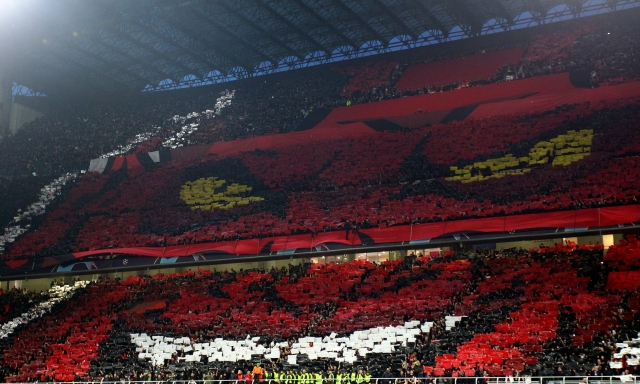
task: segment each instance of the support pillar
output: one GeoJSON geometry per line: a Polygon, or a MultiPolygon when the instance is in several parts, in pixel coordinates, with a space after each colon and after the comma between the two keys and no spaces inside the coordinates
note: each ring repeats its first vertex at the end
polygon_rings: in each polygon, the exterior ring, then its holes
{"type": "Polygon", "coordinates": [[[4,137],[8,136],[10,129],[10,119],[12,104],[12,82],[7,75],[6,71],[3,70],[2,66],[0,66],[0,137],[4,137]]]}

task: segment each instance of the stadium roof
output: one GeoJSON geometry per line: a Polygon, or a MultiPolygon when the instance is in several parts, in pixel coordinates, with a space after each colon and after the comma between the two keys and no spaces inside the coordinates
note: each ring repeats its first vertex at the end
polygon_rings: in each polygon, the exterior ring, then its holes
{"type": "Polygon", "coordinates": [[[207,84],[313,65],[529,26],[636,6],[640,0],[193,0],[189,1],[171,0],[6,0],[0,4],[0,60],[5,59],[13,81],[49,95],[66,92],[94,92],[109,93],[178,88],[207,84]]]}

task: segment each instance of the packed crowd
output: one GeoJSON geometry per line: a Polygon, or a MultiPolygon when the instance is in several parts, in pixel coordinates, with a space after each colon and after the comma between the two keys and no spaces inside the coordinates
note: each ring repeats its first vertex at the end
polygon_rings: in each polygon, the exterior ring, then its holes
{"type": "Polygon", "coordinates": [[[46,293],[14,288],[12,288],[6,291],[0,289],[0,322],[4,323],[25,313],[32,307],[43,301],[48,299],[49,295],[46,293]]]}
{"type": "Polygon", "coordinates": [[[599,104],[566,105],[551,111],[527,116],[511,116],[451,123],[452,130],[440,129],[439,125],[403,132],[384,132],[356,139],[334,140],[327,146],[302,144],[275,151],[251,151],[227,158],[187,159],[148,172],[126,171],[85,175],[74,185],[69,194],[33,231],[22,236],[6,250],[5,259],[45,256],[90,250],[126,247],[165,246],[300,234],[316,235],[322,232],[366,229],[431,222],[633,204],[637,201],[637,154],[640,148],[636,124],[640,111],[638,103],[630,99],[599,104]],[[188,182],[213,177],[249,187],[255,202],[226,209],[201,209],[192,207],[181,192],[188,182]],[[510,175],[482,180],[454,180],[453,163],[458,170],[467,167],[488,177],[494,174],[487,167],[475,169],[473,165],[494,158],[508,161],[509,168],[496,168],[496,174],[513,169],[526,169],[526,176],[510,175]],[[567,160],[573,155],[534,152],[541,145],[552,145],[559,140],[573,152],[579,150],[580,161],[567,160]],[[579,132],[589,127],[590,138],[577,148],[566,142],[569,132],[579,132]],[[452,149],[446,152],[437,151],[444,146],[452,149]]]}
{"type": "Polygon", "coordinates": [[[640,63],[640,28],[637,24],[629,25],[624,24],[611,24],[583,36],[576,40],[569,53],[569,65],[573,65],[579,69],[590,71],[594,84],[615,84],[640,77],[640,71],[638,63],[640,63]]]}
{"type": "MultiPolygon", "coordinates": [[[[526,47],[525,53],[520,61],[507,64],[497,70],[492,76],[485,78],[460,80],[450,83],[434,84],[401,90],[394,86],[395,82],[409,66],[473,55],[487,50],[455,53],[435,58],[418,59],[410,63],[402,63],[392,72],[386,74],[388,81],[369,88],[364,92],[354,92],[352,103],[357,104],[453,90],[533,77],[549,75],[553,73],[586,71],[591,77],[591,86],[616,84],[640,77],[638,70],[638,52],[640,47],[638,23],[619,23],[609,22],[598,26],[588,25],[567,31],[559,31],[538,35],[526,47]]],[[[513,44],[493,48],[500,50],[519,46],[522,44],[513,44]]]]}
{"type": "Polygon", "coordinates": [[[245,88],[239,88],[235,99],[229,108],[225,109],[223,116],[226,120],[227,125],[233,128],[223,140],[228,140],[276,133],[296,131],[300,123],[314,110],[335,106],[340,98],[337,93],[346,82],[346,77],[332,73],[329,69],[321,68],[289,73],[275,77],[268,77],[256,79],[245,88]]]}
{"type": "Polygon", "coordinates": [[[180,128],[181,124],[171,119],[176,115],[180,116],[213,108],[221,90],[215,87],[208,90],[198,90],[188,100],[174,99],[163,94],[145,95],[137,100],[124,100],[114,104],[103,104],[99,106],[79,104],[62,108],[55,108],[49,116],[40,118],[28,124],[14,135],[0,142],[0,174],[8,176],[22,176],[34,173],[58,176],[63,173],[84,170],[89,160],[114,151],[134,139],[137,135],[152,132],[159,137],[163,137],[180,128]]]}
{"type": "MultiPolygon", "coordinates": [[[[261,78],[249,79],[239,85],[234,97],[218,118],[208,119],[203,116],[184,120],[174,118],[206,110],[213,99],[220,97],[220,90],[200,90],[191,97],[174,100],[170,94],[151,95],[139,102],[95,108],[70,107],[38,120],[0,144],[0,173],[18,176],[0,186],[3,198],[2,223],[20,214],[22,202],[43,186],[35,176],[85,168],[89,159],[117,151],[139,135],[153,132],[153,138],[130,147],[132,153],[157,150],[187,124],[200,126],[183,145],[195,145],[279,132],[287,132],[304,129],[313,115],[337,106],[458,88],[461,84],[439,85],[440,89],[423,89],[400,92],[393,88],[393,82],[401,76],[403,65],[396,62],[372,61],[363,74],[354,75],[353,68],[341,66],[339,71],[322,67],[261,78]],[[72,149],[69,137],[74,137],[72,149]]],[[[342,151],[357,148],[358,154],[346,156],[347,152],[325,151],[318,154],[318,148],[305,148],[322,167],[318,179],[290,180],[291,170],[269,161],[270,167],[261,167],[269,188],[295,194],[292,200],[319,206],[301,219],[284,211],[283,197],[271,200],[270,215],[261,214],[257,219],[268,224],[244,223],[232,229],[220,229],[226,220],[213,219],[217,224],[193,231],[181,238],[165,239],[185,233],[185,225],[213,221],[201,212],[179,212],[173,222],[148,215],[128,214],[107,224],[103,235],[91,241],[73,239],[77,235],[89,235],[99,218],[88,216],[53,228],[56,238],[44,240],[29,239],[33,245],[16,247],[12,254],[53,254],[107,246],[183,243],[246,237],[331,230],[346,223],[361,228],[500,214],[522,213],[553,209],[554,200],[534,201],[534,207],[520,208],[513,212],[508,207],[515,197],[541,194],[534,191],[505,192],[512,197],[505,199],[498,193],[467,191],[472,185],[456,191],[446,184],[419,181],[449,176],[442,165],[415,152],[405,160],[398,156],[408,144],[417,145],[427,136],[439,135],[437,131],[427,127],[412,133],[399,133],[396,138],[386,136],[382,148],[388,148],[381,157],[391,165],[367,158],[368,146],[376,146],[376,142],[360,143],[356,140],[337,144],[342,151]],[[386,205],[411,197],[440,191],[453,192],[455,200],[491,199],[491,207],[472,202],[445,209],[453,201],[427,198],[433,212],[419,217],[402,209],[385,209],[386,205]],[[372,186],[385,186],[369,203],[382,213],[367,217],[358,212],[344,211],[338,219],[329,200],[348,202],[348,195],[368,195],[372,186]],[[113,240],[112,229],[143,228],[147,238],[113,240]],[[399,189],[390,182],[418,182],[399,189]],[[290,225],[272,224],[286,215],[290,225]],[[366,170],[355,175],[347,168],[354,166],[366,170]],[[284,174],[273,174],[274,169],[284,174]]],[[[604,82],[620,81],[636,76],[636,24],[623,24],[604,34],[610,26],[594,29],[590,27],[538,37],[529,47],[528,60],[519,66],[507,66],[500,69],[495,78],[480,80],[478,84],[499,81],[507,74],[526,77],[583,67],[596,67],[593,81],[604,82]],[[547,68],[539,71],[531,68],[547,68]]],[[[599,206],[624,203],[633,197],[618,190],[612,195],[602,196],[601,191],[591,191],[587,200],[571,197],[567,207],[599,206]]],[[[258,159],[250,154],[243,158],[238,172],[260,167],[260,160],[269,160],[269,154],[258,159]]],[[[278,155],[281,160],[316,168],[309,160],[278,155]]],[[[13,227],[3,237],[15,238],[22,235],[24,228],[13,227]]],[[[147,181],[147,186],[165,187],[157,180],[147,181]]],[[[63,207],[73,212],[76,202],[63,207]]],[[[41,223],[25,223],[34,229],[41,223]]],[[[478,153],[474,147],[466,153],[478,153]]],[[[234,222],[238,216],[226,217],[234,222]]],[[[556,203],[561,196],[553,196],[556,203]]],[[[116,184],[105,184],[114,189],[116,184]]],[[[84,203],[87,199],[75,198],[84,203]]]]}
{"type": "MultiPolygon", "coordinates": [[[[601,251],[578,249],[568,252],[486,251],[433,259],[421,256],[377,265],[361,262],[323,267],[304,265],[280,269],[181,274],[119,281],[106,280],[75,292],[72,300],[52,303],[44,312],[11,325],[11,333],[0,340],[3,379],[10,381],[61,380],[222,380],[283,382],[287,379],[299,384],[325,380],[362,384],[374,377],[399,377],[430,384],[434,377],[572,375],[600,376],[638,371],[636,365],[612,368],[616,344],[636,337],[638,291],[614,293],[605,289],[608,273],[616,267],[603,260],[601,251]],[[251,358],[242,362],[199,359],[188,361],[184,347],[157,366],[141,354],[130,335],[143,332],[189,337],[188,345],[211,343],[228,337],[238,342],[259,334],[259,342],[279,352],[279,357],[251,358]],[[349,337],[350,332],[381,327],[405,325],[414,320],[426,326],[410,341],[396,345],[394,354],[373,353],[349,363],[351,355],[340,354],[341,361],[294,353],[301,338],[349,337]],[[135,313],[137,305],[161,301],[162,308],[135,313]],[[297,354],[296,364],[285,358],[297,354]]],[[[305,144],[290,150],[245,153],[223,163],[180,162],[147,175],[122,171],[107,175],[85,175],[45,219],[28,220],[35,232],[25,235],[9,249],[7,257],[44,256],[97,248],[152,245],[160,246],[287,234],[366,228],[434,221],[637,203],[640,138],[636,130],[640,110],[633,100],[624,104],[567,106],[544,114],[455,124],[455,132],[428,126],[411,132],[383,133],[376,139],[352,139],[331,143],[331,149],[305,144]],[[565,166],[536,165],[536,176],[515,181],[507,178],[464,184],[449,182],[451,163],[461,166],[509,153],[525,158],[536,142],[588,127],[597,135],[584,162],[565,166]],[[187,180],[210,176],[211,168],[252,187],[263,199],[256,210],[249,206],[233,212],[192,210],[179,199],[178,189],[187,180]],[[451,152],[437,151],[447,145],[451,152]]],[[[307,117],[321,109],[503,81],[507,75],[529,77],[570,70],[589,71],[593,85],[615,83],[638,77],[638,25],[622,25],[538,38],[529,48],[529,60],[499,69],[493,78],[400,92],[392,86],[405,67],[394,62],[370,65],[368,75],[354,78],[348,69],[339,74],[322,68],[246,82],[218,119],[202,121],[204,127],[193,134],[192,145],[303,129],[307,117]]],[[[0,220],[6,223],[37,197],[44,182],[40,175],[84,169],[89,159],[114,151],[140,133],[156,132],[156,136],[130,151],[152,151],[183,126],[169,117],[205,110],[219,89],[177,103],[170,98],[99,108],[70,108],[33,122],[15,136],[0,142],[0,174],[13,176],[0,182],[0,220]]],[[[14,290],[0,294],[0,321],[4,324],[50,299],[50,295],[14,290]]]]}
{"type": "Polygon", "coordinates": [[[0,205],[0,222],[3,227],[11,222],[15,216],[25,208],[38,199],[38,194],[41,188],[50,181],[50,177],[46,176],[40,176],[36,177],[24,177],[8,178],[0,177],[0,201],[3,201],[0,205]]]}
{"type": "MultiPolygon", "coordinates": [[[[410,59],[412,64],[376,60],[357,66],[339,66],[334,69],[318,68],[248,80],[239,85],[236,99],[224,113],[224,124],[216,123],[210,132],[205,131],[191,144],[228,140],[274,133],[295,131],[310,112],[321,109],[443,91],[504,81],[510,73],[514,78],[536,76],[581,68],[593,71],[594,83],[617,82],[637,77],[638,23],[603,25],[599,28],[585,27],[538,36],[528,47],[529,52],[521,63],[513,63],[497,70],[493,77],[450,84],[433,84],[426,88],[401,91],[393,86],[405,68],[413,64],[461,56],[460,51],[436,58],[410,59]]],[[[116,104],[97,107],[83,106],[56,108],[54,113],[31,123],[15,135],[0,142],[0,175],[53,174],[84,169],[88,160],[113,151],[141,134],[151,133],[159,138],[166,137],[180,127],[170,122],[172,116],[207,110],[221,89],[208,91],[197,90],[187,98],[155,97],[151,96],[135,102],[129,100],[116,104]]],[[[484,48],[475,52],[512,47],[513,45],[484,48]]],[[[147,151],[158,147],[145,142],[143,146],[147,151]]]]}
{"type": "Polygon", "coordinates": [[[146,277],[132,277],[123,281],[105,280],[87,288],[37,322],[22,326],[12,338],[0,341],[3,354],[2,372],[7,382],[43,381],[198,380],[212,381],[231,380],[300,384],[341,378],[341,382],[363,383],[374,378],[405,378],[414,382],[429,383],[436,378],[498,376],[605,376],[636,372],[638,366],[632,363],[617,369],[616,344],[636,337],[640,295],[636,290],[616,292],[605,289],[611,266],[603,259],[601,247],[567,245],[543,249],[477,250],[437,257],[417,255],[377,264],[361,261],[324,265],[304,264],[280,268],[216,272],[204,271],[146,277]],[[370,343],[356,340],[373,336],[375,329],[394,346],[386,351],[374,337],[370,343]],[[355,345],[369,352],[352,356],[347,351],[355,345]],[[157,354],[151,341],[151,335],[165,353],[157,354]],[[100,348],[88,351],[85,346],[97,342],[100,348]],[[86,301],[89,296],[97,294],[104,300],[86,301]],[[334,339],[338,353],[328,353],[334,339]],[[384,333],[393,330],[393,341],[384,333]],[[21,348],[27,353],[11,354],[21,348]],[[251,354],[241,353],[251,347],[251,354]]]}

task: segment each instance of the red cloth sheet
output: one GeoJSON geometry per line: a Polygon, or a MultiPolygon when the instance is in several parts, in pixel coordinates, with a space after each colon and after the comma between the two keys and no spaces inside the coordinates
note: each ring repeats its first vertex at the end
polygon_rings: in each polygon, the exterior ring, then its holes
{"type": "MultiPolygon", "coordinates": [[[[543,213],[435,223],[362,230],[362,234],[380,244],[397,242],[426,240],[451,233],[476,231],[486,233],[539,228],[583,228],[614,225],[640,221],[640,205],[626,206],[543,213]]],[[[347,241],[345,231],[323,232],[312,238],[311,235],[301,235],[291,236],[289,241],[286,236],[225,242],[207,243],[180,246],[127,248],[98,250],[74,253],[74,257],[79,258],[93,255],[113,253],[132,254],[141,256],[164,257],[186,256],[207,251],[219,251],[234,255],[255,255],[272,242],[269,251],[274,252],[315,246],[325,243],[337,242],[347,245],[360,245],[361,240],[358,234],[351,234],[347,241]]]]}
{"type": "Polygon", "coordinates": [[[511,64],[517,64],[522,57],[525,49],[523,46],[518,48],[478,54],[464,57],[414,65],[408,68],[396,84],[396,87],[403,90],[423,88],[432,85],[437,85],[448,84],[461,81],[468,81],[492,77],[499,68],[511,64]]]}
{"type": "Polygon", "coordinates": [[[574,104],[588,102],[594,103],[607,100],[612,100],[640,96],[640,82],[636,81],[613,86],[604,86],[592,89],[579,88],[556,90],[552,88],[550,92],[541,93],[527,98],[480,105],[468,118],[484,118],[508,114],[513,115],[528,114],[551,109],[564,104],[574,104]]]}
{"type": "MultiPolygon", "coordinates": [[[[383,118],[398,118],[405,124],[419,110],[430,113],[445,111],[468,105],[481,104],[468,118],[484,118],[492,116],[526,114],[554,108],[558,105],[580,103],[588,101],[593,102],[640,96],[640,81],[591,89],[576,88],[571,85],[568,72],[560,74],[462,89],[453,91],[336,108],[316,127],[307,131],[257,137],[226,142],[218,142],[209,147],[205,146],[172,149],[172,157],[179,159],[187,157],[202,156],[206,153],[215,154],[222,158],[257,149],[276,149],[308,143],[322,142],[350,137],[366,136],[377,133],[362,122],[355,122],[348,124],[338,124],[338,122],[361,121],[383,118]],[[495,99],[525,97],[522,99],[494,102],[495,99]]],[[[113,170],[125,165],[129,169],[142,167],[135,155],[116,157],[113,170]],[[125,157],[127,161],[123,164],[125,157]]],[[[425,119],[422,115],[416,115],[416,124],[425,119]]],[[[435,119],[443,117],[436,113],[435,119]]]]}
{"type": "Polygon", "coordinates": [[[344,125],[330,124],[322,124],[310,130],[299,132],[295,132],[284,134],[263,136],[226,142],[218,142],[212,145],[208,153],[217,155],[221,158],[257,149],[271,149],[331,140],[349,137],[356,137],[375,133],[375,131],[367,126],[363,123],[356,123],[344,125]]]}
{"type": "MultiPolygon", "coordinates": [[[[334,109],[320,125],[321,126],[347,121],[356,121],[403,116],[414,114],[419,110],[430,113],[437,111],[445,111],[464,106],[485,103],[497,99],[524,96],[534,93],[544,95],[564,93],[575,90],[569,79],[569,73],[563,73],[552,75],[476,87],[465,88],[453,91],[429,94],[344,107],[334,109]]],[[[504,110],[502,114],[511,114],[511,111],[504,110]]]]}

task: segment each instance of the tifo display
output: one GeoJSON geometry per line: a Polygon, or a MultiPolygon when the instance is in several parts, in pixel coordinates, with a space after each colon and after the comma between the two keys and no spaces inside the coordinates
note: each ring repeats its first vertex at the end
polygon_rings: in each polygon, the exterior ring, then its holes
{"type": "MultiPolygon", "coordinates": [[[[433,256],[414,255],[378,264],[360,260],[341,264],[290,265],[281,269],[214,272],[203,270],[167,275],[98,281],[87,286],[78,285],[40,317],[28,318],[10,336],[0,340],[3,353],[2,371],[7,382],[96,380],[102,378],[130,378],[134,380],[168,380],[233,379],[239,369],[245,371],[260,363],[264,380],[309,374],[327,379],[336,375],[360,374],[364,377],[393,377],[487,376],[620,375],[625,370],[635,372],[638,364],[629,349],[638,332],[636,326],[640,301],[637,292],[640,281],[615,286],[618,273],[638,269],[617,256],[603,258],[602,245],[577,246],[570,243],[552,248],[501,251],[483,251],[433,256]]],[[[638,256],[637,241],[632,236],[614,248],[628,260],[638,256]]],[[[22,295],[13,293],[13,301],[22,295]]]]}
{"type": "MultiPolygon", "coordinates": [[[[437,125],[400,132],[376,131],[363,132],[354,138],[336,138],[313,144],[286,143],[279,147],[217,154],[213,145],[210,154],[175,160],[149,168],[130,168],[83,176],[37,228],[17,239],[3,256],[8,260],[72,253],[86,255],[126,248],[128,254],[137,254],[136,247],[158,247],[250,239],[263,239],[301,235],[319,239],[327,232],[340,231],[332,236],[332,241],[350,240],[349,232],[365,235],[369,229],[381,229],[405,225],[634,204],[638,197],[636,154],[640,151],[635,126],[640,114],[638,98],[563,106],[543,113],[472,120],[441,126],[437,125]],[[444,153],[438,150],[445,146],[453,149],[444,153]]],[[[540,216],[539,227],[550,226],[540,216]]],[[[624,222],[638,220],[624,217],[624,222]]]]}
{"type": "MultiPolygon", "coordinates": [[[[6,192],[19,191],[19,195],[4,197],[6,229],[0,243],[5,272],[26,267],[25,260],[40,260],[32,268],[42,268],[44,257],[56,257],[46,265],[121,249],[126,254],[151,255],[144,247],[166,247],[257,239],[260,245],[213,247],[227,253],[244,254],[296,249],[297,235],[310,236],[307,248],[340,237],[328,232],[343,231],[344,241],[379,241],[364,231],[418,224],[634,204],[639,196],[636,171],[638,103],[640,89],[636,80],[637,23],[595,25],[587,22],[504,46],[438,57],[407,58],[407,62],[372,59],[357,65],[344,64],[288,74],[271,83],[268,77],[231,91],[216,88],[179,102],[148,100],[137,105],[117,105],[68,111],[38,120],[0,144],[0,168],[14,175],[6,192]],[[45,187],[37,204],[19,206],[29,191],[46,185],[20,176],[23,171],[42,175],[74,170],[45,187]],[[590,89],[575,85],[574,74],[589,72],[590,89]],[[69,142],[63,132],[77,132],[78,141],[69,142]],[[437,67],[456,68],[452,73],[430,70],[437,67]],[[289,245],[264,247],[268,240],[289,245]]],[[[476,230],[477,225],[459,223],[456,230],[476,230]]],[[[639,220],[632,209],[625,223],[639,220]]],[[[393,242],[392,233],[380,235],[393,242]]],[[[538,227],[547,225],[541,216],[538,227]]]]}
{"type": "MultiPolygon", "coordinates": [[[[1,59],[0,87],[15,80],[16,95],[0,94],[0,255],[0,384],[37,382],[237,384],[571,384],[635,382],[640,370],[640,203],[640,0],[568,2],[479,1],[471,15],[446,1],[332,0],[316,11],[310,1],[248,1],[245,14],[229,3],[142,0],[89,6],[79,21],[69,14],[64,26],[69,45],[50,19],[20,38],[26,42],[1,59]],[[534,5],[537,10],[481,23],[481,9],[505,14],[534,5]],[[61,71],[69,55],[79,73],[61,83],[50,71],[61,71]],[[23,47],[29,66],[4,73],[23,47]],[[414,36],[415,25],[443,24],[414,36]],[[300,14],[317,19],[298,29],[300,14]],[[230,19],[216,22],[212,9],[230,19]],[[538,27],[484,35],[524,27],[527,22],[538,27]],[[555,24],[553,17],[574,19],[555,24]],[[238,41],[235,47],[217,41],[238,41]]],[[[20,18],[0,33],[19,30],[20,18]]],[[[9,13],[22,6],[10,1],[9,13]]]]}

